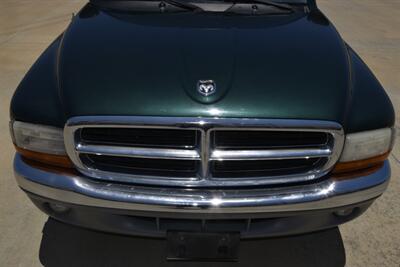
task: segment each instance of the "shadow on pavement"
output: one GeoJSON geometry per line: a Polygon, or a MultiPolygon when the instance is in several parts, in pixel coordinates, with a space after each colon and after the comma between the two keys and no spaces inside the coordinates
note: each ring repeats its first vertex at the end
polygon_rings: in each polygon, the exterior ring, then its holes
{"type": "Polygon", "coordinates": [[[297,236],[242,241],[240,245],[239,262],[170,262],[165,260],[166,254],[166,244],[165,240],[116,235],[93,231],[68,225],[49,218],[43,229],[43,236],[40,249],[40,260],[43,265],[49,267],[55,266],[59,267],[66,266],[146,266],[180,266],[185,267],[216,266],[220,267],[229,266],[249,266],[253,267],[262,266],[274,267],[279,266],[336,267],[345,265],[345,252],[341,236],[338,228],[297,236]]]}

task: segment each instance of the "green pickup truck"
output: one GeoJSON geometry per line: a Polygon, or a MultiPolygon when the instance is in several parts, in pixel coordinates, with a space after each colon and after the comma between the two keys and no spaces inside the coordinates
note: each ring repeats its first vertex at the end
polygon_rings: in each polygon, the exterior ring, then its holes
{"type": "Polygon", "coordinates": [[[236,233],[241,239],[298,234],[333,227],[358,217],[386,190],[390,177],[390,167],[387,159],[394,143],[394,111],[390,100],[382,87],[365,64],[341,37],[313,0],[224,0],[143,0],[122,1],[92,0],[74,17],[68,27],[44,52],[23,79],[12,98],[10,129],[16,152],[14,166],[17,182],[39,209],[57,220],[80,226],[114,233],[165,238],[171,233],[190,233],[205,234],[236,233]]]}

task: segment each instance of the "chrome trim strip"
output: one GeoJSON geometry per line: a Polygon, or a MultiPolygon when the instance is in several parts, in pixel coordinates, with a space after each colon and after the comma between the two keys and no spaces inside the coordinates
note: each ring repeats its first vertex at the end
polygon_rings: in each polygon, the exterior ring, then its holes
{"type": "Polygon", "coordinates": [[[330,131],[341,131],[342,129],[341,125],[335,122],[330,121],[310,120],[278,119],[239,118],[212,118],[190,117],[164,117],[142,116],[78,116],[68,120],[67,125],[70,127],[78,127],[82,126],[89,127],[107,127],[111,126],[116,127],[149,128],[155,128],[196,129],[200,128],[205,129],[217,128],[239,130],[236,128],[254,128],[258,130],[260,129],[293,130],[295,131],[301,129],[305,131],[317,131],[323,129],[330,131]]]}
{"type": "Polygon", "coordinates": [[[188,187],[217,187],[240,186],[256,186],[276,184],[291,182],[301,182],[314,180],[327,174],[332,168],[339,158],[344,145],[344,133],[340,124],[329,121],[307,120],[264,119],[242,118],[213,118],[179,117],[121,116],[85,116],[71,118],[67,123],[64,129],[64,136],[67,153],[79,171],[84,175],[101,180],[109,180],[130,183],[153,185],[188,187]],[[135,175],[97,170],[83,164],[76,149],[76,145],[80,143],[75,132],[84,127],[142,128],[173,129],[188,129],[200,131],[201,137],[200,143],[196,149],[200,155],[201,167],[197,176],[187,178],[156,176],[135,175]],[[213,177],[209,170],[212,158],[213,148],[210,140],[212,132],[219,130],[242,130],[249,131],[253,130],[278,131],[325,132],[332,137],[328,145],[332,150],[327,161],[324,165],[305,173],[281,176],[230,178],[219,178],[213,177]]]}
{"type": "Polygon", "coordinates": [[[174,149],[163,149],[132,147],[114,146],[92,145],[76,144],[76,151],[79,153],[99,155],[114,156],[127,157],[140,158],[163,159],[168,159],[191,160],[200,160],[200,153],[196,150],[174,149]]]}
{"type": "Polygon", "coordinates": [[[140,211],[168,212],[173,213],[228,214],[236,214],[278,212],[305,211],[341,207],[366,201],[380,196],[387,188],[390,178],[390,169],[389,162],[385,161],[384,166],[374,173],[350,179],[338,179],[330,178],[320,182],[306,185],[276,188],[242,189],[227,190],[171,188],[128,185],[96,181],[83,176],[50,172],[35,168],[24,162],[18,153],[14,160],[14,169],[16,178],[20,187],[29,192],[43,197],[68,203],[96,207],[122,209],[140,211]]]}
{"type": "Polygon", "coordinates": [[[222,160],[269,160],[292,159],[307,158],[327,157],[331,156],[332,152],[331,148],[313,149],[287,149],[265,150],[213,150],[211,154],[211,160],[215,160],[219,161],[222,160]]]}

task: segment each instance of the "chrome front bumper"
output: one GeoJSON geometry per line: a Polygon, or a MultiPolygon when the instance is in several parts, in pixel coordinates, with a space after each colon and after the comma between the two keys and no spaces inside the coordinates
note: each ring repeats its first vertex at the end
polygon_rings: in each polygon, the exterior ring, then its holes
{"type": "Polygon", "coordinates": [[[223,190],[211,189],[160,188],[143,186],[126,185],[96,181],[80,175],[74,175],[45,171],[31,166],[22,160],[21,156],[17,154],[14,161],[15,176],[20,187],[26,191],[42,197],[66,203],[95,207],[137,211],[177,213],[222,214],[246,214],[283,212],[306,211],[335,208],[363,202],[380,196],[387,188],[390,178],[390,170],[389,161],[385,162],[383,167],[372,174],[346,180],[326,179],[320,182],[307,185],[278,188],[246,189],[227,189],[223,190]]]}

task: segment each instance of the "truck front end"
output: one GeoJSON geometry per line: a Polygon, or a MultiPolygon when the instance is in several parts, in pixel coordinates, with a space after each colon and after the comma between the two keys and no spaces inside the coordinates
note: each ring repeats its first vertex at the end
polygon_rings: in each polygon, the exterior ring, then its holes
{"type": "Polygon", "coordinates": [[[306,1],[259,8],[260,14],[242,14],[247,7],[245,3],[228,17],[221,11],[211,11],[214,6],[201,6],[203,12],[176,12],[176,8],[147,5],[141,8],[157,8],[156,12],[132,12],[92,0],[73,20],[65,32],[51,44],[28,73],[16,91],[11,104],[11,132],[17,152],[14,163],[15,175],[19,185],[42,211],[58,220],[81,226],[114,233],[158,237],[164,237],[171,231],[208,233],[233,232],[244,238],[290,235],[334,227],[359,216],[386,190],[390,177],[390,167],[387,159],[394,143],[394,113],[392,105],[382,87],[359,57],[341,38],[332,25],[316,7],[306,1]]]}

